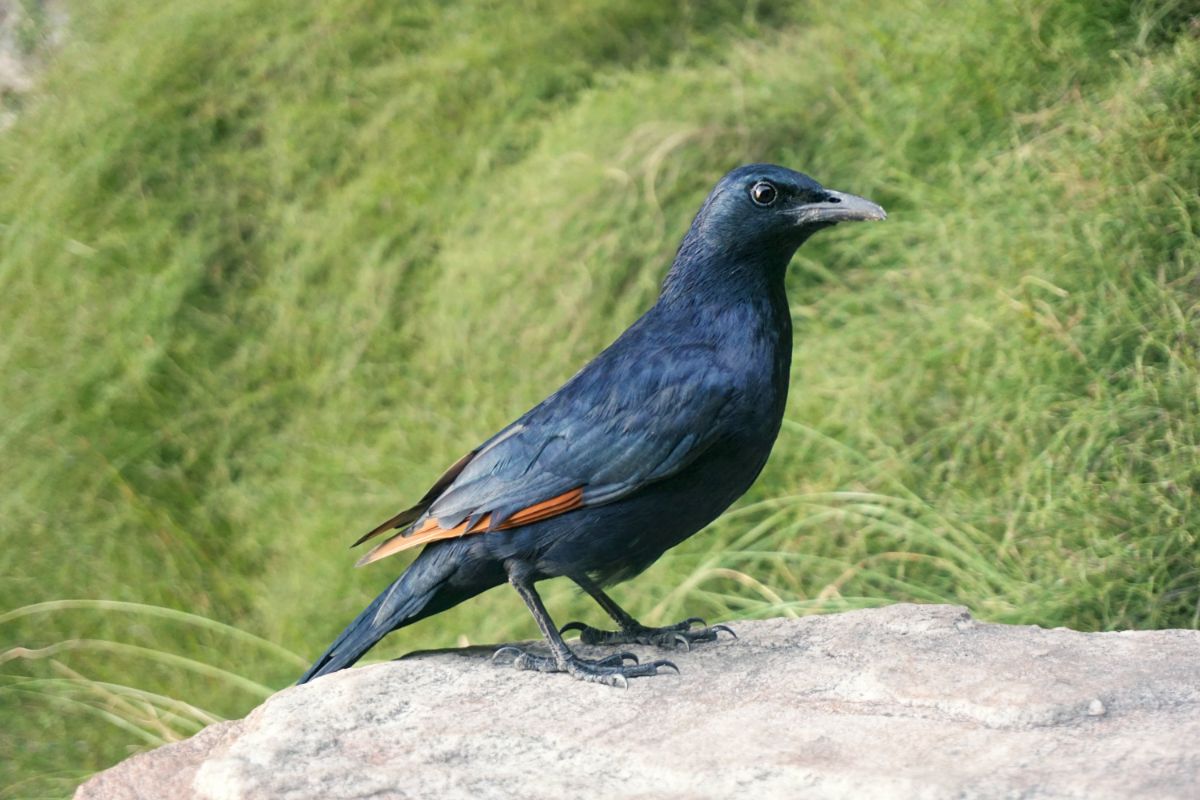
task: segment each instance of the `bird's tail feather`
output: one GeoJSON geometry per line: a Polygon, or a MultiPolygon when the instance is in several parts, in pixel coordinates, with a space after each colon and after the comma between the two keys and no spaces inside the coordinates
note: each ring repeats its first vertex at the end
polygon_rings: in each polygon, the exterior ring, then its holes
{"type": "Polygon", "coordinates": [[[455,547],[443,548],[427,548],[408,569],[357,616],[299,680],[300,684],[353,665],[375,644],[388,633],[450,607],[489,587],[451,589],[448,585],[460,563],[455,547]]]}

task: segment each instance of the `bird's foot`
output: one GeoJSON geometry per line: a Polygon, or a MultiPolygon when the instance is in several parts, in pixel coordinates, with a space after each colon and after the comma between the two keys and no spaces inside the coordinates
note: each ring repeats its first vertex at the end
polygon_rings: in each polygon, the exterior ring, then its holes
{"type": "Polygon", "coordinates": [[[679,672],[675,664],[666,660],[657,660],[642,664],[633,653],[622,652],[598,659],[585,659],[572,654],[561,660],[554,657],[534,654],[526,650],[510,645],[498,649],[493,655],[493,660],[503,655],[513,655],[512,666],[521,670],[534,670],[542,672],[564,672],[579,680],[626,688],[629,678],[658,675],[660,669],[669,668],[679,672]],[[633,663],[626,665],[627,660],[633,663]]]}
{"type": "Polygon", "coordinates": [[[673,625],[655,628],[640,625],[630,626],[617,631],[608,631],[594,628],[581,622],[569,622],[560,629],[560,634],[573,630],[580,631],[580,642],[590,645],[640,644],[672,649],[681,648],[688,651],[693,643],[717,641],[719,632],[726,632],[736,639],[736,635],[732,629],[725,625],[716,625],[708,628],[703,618],[693,617],[673,625]],[[700,628],[692,629],[692,624],[700,624],[700,628]]]}

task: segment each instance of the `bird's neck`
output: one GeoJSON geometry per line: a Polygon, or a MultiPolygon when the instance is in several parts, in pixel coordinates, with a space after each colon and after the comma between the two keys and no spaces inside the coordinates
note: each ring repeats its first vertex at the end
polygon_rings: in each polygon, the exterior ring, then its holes
{"type": "Polygon", "coordinates": [[[753,248],[736,248],[720,241],[711,240],[694,224],[680,247],[674,262],[663,283],[658,305],[686,312],[700,307],[723,306],[743,306],[756,307],[766,314],[768,324],[784,324],[789,317],[784,282],[787,266],[795,250],[796,245],[761,246],[753,248]]]}
{"type": "Polygon", "coordinates": [[[700,264],[693,260],[681,267],[679,258],[665,282],[663,290],[651,315],[670,329],[675,336],[709,344],[724,352],[737,354],[734,360],[751,371],[764,370],[772,374],[777,391],[785,393],[792,344],[791,318],[783,281],[787,260],[780,257],[777,262],[765,264],[753,259],[724,259],[720,263],[700,264]]]}
{"type": "Polygon", "coordinates": [[[762,298],[784,298],[784,278],[787,266],[803,239],[749,242],[710,222],[703,210],[696,217],[680,246],[673,264],[662,284],[660,302],[687,302],[689,298],[718,295],[733,302],[743,299],[762,298]]]}
{"type": "Polygon", "coordinates": [[[683,247],[668,275],[656,306],[647,314],[656,328],[669,331],[675,339],[710,345],[724,368],[740,375],[739,384],[749,388],[747,395],[757,412],[761,412],[759,433],[772,442],[781,424],[788,391],[792,349],[791,317],[784,286],[784,274],[793,251],[755,254],[689,254],[683,247]]]}

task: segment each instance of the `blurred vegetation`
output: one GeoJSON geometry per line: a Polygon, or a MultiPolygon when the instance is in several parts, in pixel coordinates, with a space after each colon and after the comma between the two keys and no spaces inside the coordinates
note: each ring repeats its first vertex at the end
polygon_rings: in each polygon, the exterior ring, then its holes
{"type": "MultiPolygon", "coordinates": [[[[67,797],[79,779],[133,752],[244,712],[292,679],[403,564],[353,570],[349,541],[423,492],[444,466],[548,393],[650,306],[679,238],[711,183],[738,162],[773,160],[884,204],[889,222],[823,233],[799,252],[789,279],[797,333],[786,428],[759,483],[730,513],[615,594],[646,621],[800,614],[908,600],[963,603],[984,619],[1095,629],[1200,625],[1200,363],[1200,200],[1200,7],[1193,0],[839,3],[570,1],[498,3],[225,0],[197,3],[101,1],[71,6],[72,30],[16,126],[0,136],[0,537],[0,797],[67,797]]],[[[413,649],[536,635],[514,593],[499,590],[392,636],[371,655],[382,660],[413,649]]],[[[547,584],[555,619],[601,616],[569,587],[547,584]]]]}

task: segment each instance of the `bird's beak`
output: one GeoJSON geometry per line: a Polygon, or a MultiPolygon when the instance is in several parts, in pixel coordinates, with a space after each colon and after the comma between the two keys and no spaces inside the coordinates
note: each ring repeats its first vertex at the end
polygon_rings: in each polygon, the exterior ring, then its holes
{"type": "Polygon", "coordinates": [[[816,222],[834,223],[848,221],[884,220],[888,216],[882,207],[862,197],[826,189],[827,199],[821,202],[806,204],[797,208],[795,212],[796,224],[801,225],[816,222]]]}

